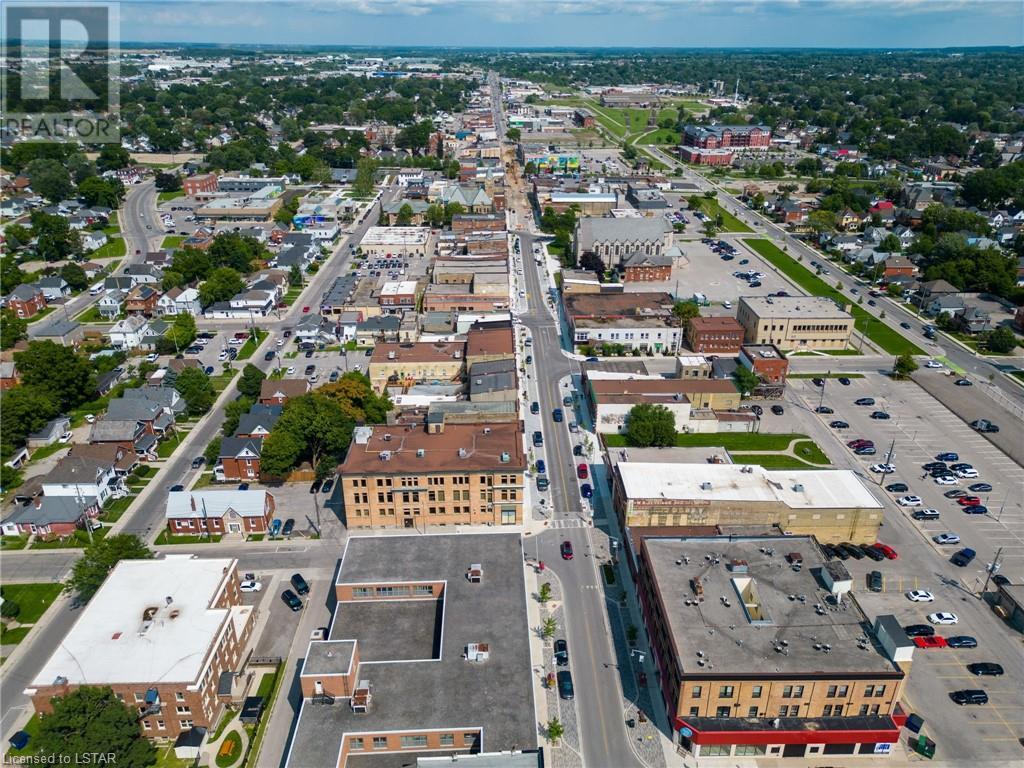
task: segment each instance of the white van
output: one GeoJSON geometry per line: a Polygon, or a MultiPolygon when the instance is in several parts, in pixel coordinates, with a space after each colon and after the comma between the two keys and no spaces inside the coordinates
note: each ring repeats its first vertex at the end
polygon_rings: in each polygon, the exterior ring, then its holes
{"type": "Polygon", "coordinates": [[[94,296],[98,295],[103,292],[104,286],[103,280],[92,286],[89,291],[89,296],[94,296]]]}

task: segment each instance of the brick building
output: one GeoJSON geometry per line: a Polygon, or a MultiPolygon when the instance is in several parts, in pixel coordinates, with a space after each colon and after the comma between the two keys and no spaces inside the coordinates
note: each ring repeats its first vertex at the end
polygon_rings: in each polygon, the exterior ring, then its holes
{"type": "Polygon", "coordinates": [[[248,534],[263,533],[268,530],[276,508],[274,496],[265,490],[256,490],[217,489],[196,491],[173,491],[168,494],[166,513],[168,529],[173,534],[193,534],[200,533],[223,534],[248,534]]]}
{"type": "Polygon", "coordinates": [[[734,355],[738,354],[743,343],[744,337],[744,328],[734,317],[721,316],[719,317],[698,317],[690,319],[687,330],[687,341],[691,349],[695,352],[703,354],[734,355]]]}
{"type": "Polygon", "coordinates": [[[306,394],[310,391],[310,383],[305,379],[289,379],[271,380],[267,379],[262,382],[259,399],[259,403],[263,405],[283,405],[288,399],[306,394]]]}
{"type": "Polygon", "coordinates": [[[623,278],[624,282],[659,282],[671,280],[673,259],[669,254],[653,255],[634,253],[624,258],[622,262],[623,278]]]}
{"type": "Polygon", "coordinates": [[[842,349],[848,346],[854,327],[853,316],[829,298],[808,296],[776,297],[766,296],[760,297],[742,296],[737,311],[737,319],[744,328],[744,339],[749,344],[772,344],[784,350],[842,349]]]}
{"type": "Polygon", "coordinates": [[[724,125],[704,126],[688,125],[684,127],[683,142],[684,146],[706,149],[716,149],[729,147],[738,148],[767,148],[771,141],[771,130],[765,125],[724,125]]]}
{"type": "Polygon", "coordinates": [[[79,612],[78,619],[25,691],[32,699],[36,711],[44,715],[52,712],[51,698],[69,693],[82,685],[110,686],[117,697],[136,710],[145,736],[170,740],[194,727],[215,728],[234,691],[222,688],[222,674],[240,672],[256,614],[253,607],[241,604],[236,560],[227,558],[196,558],[190,555],[166,555],[158,560],[123,560],[117,564],[94,597],[79,612]]]}
{"type": "Polygon", "coordinates": [[[465,371],[465,342],[422,342],[418,343],[379,343],[374,348],[368,368],[368,374],[375,391],[382,392],[389,386],[404,386],[426,382],[450,383],[459,380],[465,371]]]}
{"type": "Polygon", "coordinates": [[[218,180],[215,174],[206,174],[191,176],[184,179],[182,183],[182,188],[186,196],[196,196],[216,193],[218,190],[218,180]]]}
{"type": "Polygon", "coordinates": [[[732,150],[727,148],[708,149],[689,146],[680,146],[678,151],[681,161],[697,165],[716,166],[731,166],[734,156],[732,150]]]}
{"type": "Polygon", "coordinates": [[[6,305],[18,318],[25,319],[33,317],[47,307],[47,302],[43,293],[38,287],[32,284],[23,284],[15,287],[7,298],[6,305]]]}
{"type": "Polygon", "coordinates": [[[749,369],[760,377],[764,382],[772,384],[784,384],[788,371],[788,359],[775,345],[744,345],[740,351],[739,358],[740,364],[749,369]]]}

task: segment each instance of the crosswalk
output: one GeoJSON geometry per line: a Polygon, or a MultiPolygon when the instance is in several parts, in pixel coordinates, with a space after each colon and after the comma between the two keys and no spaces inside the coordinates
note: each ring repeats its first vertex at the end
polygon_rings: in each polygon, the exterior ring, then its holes
{"type": "Polygon", "coordinates": [[[549,527],[552,529],[577,528],[584,527],[583,522],[578,518],[567,518],[565,519],[556,519],[551,521],[549,527]]]}

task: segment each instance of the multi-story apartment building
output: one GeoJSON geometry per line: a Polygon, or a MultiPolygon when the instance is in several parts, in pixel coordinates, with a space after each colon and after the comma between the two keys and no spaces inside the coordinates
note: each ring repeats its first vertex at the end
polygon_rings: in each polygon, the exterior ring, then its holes
{"type": "Polygon", "coordinates": [[[388,426],[357,427],[345,459],[339,468],[347,526],[352,528],[479,524],[504,525],[520,524],[523,518],[525,461],[520,422],[493,424],[445,424],[443,418],[427,424],[403,424],[388,426]]]}
{"type": "Polygon", "coordinates": [[[688,125],[684,127],[683,140],[684,146],[696,147],[702,149],[716,149],[730,147],[768,147],[771,142],[771,131],[768,126],[760,125],[722,125],[704,126],[688,125]]]}
{"type": "Polygon", "coordinates": [[[854,319],[847,311],[828,298],[801,296],[779,297],[746,297],[741,297],[737,311],[737,319],[744,329],[745,343],[750,344],[772,344],[783,350],[843,349],[848,346],[854,327],[854,319]]]}
{"type": "Polygon", "coordinates": [[[167,555],[160,559],[120,561],[88,604],[79,611],[78,619],[25,691],[38,713],[52,713],[52,697],[64,695],[83,685],[111,687],[117,697],[137,710],[144,734],[152,738],[173,739],[194,727],[215,728],[231,695],[218,692],[223,672],[239,672],[254,622],[255,607],[242,604],[235,558],[196,558],[190,555],[167,555]]]}
{"type": "Polygon", "coordinates": [[[696,317],[691,319],[687,325],[687,341],[692,351],[704,354],[734,355],[739,352],[744,340],[744,329],[735,318],[724,316],[717,317],[696,317]]]}
{"type": "Polygon", "coordinates": [[[626,539],[637,574],[637,588],[664,702],[678,747],[699,758],[724,757],[813,758],[818,760],[856,755],[876,760],[889,755],[907,718],[899,703],[914,647],[893,616],[883,615],[870,622],[850,593],[853,580],[841,561],[825,563],[812,537],[708,537],[640,536],[626,539]]]}

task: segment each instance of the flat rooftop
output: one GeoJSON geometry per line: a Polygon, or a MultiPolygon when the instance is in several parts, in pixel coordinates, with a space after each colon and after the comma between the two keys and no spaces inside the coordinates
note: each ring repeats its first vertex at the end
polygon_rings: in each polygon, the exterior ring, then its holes
{"type": "Polygon", "coordinates": [[[883,507],[853,471],[840,469],[802,470],[767,470],[758,465],[722,464],[676,464],[628,461],[617,464],[627,498],[634,499],[703,500],[715,502],[780,503],[792,509],[827,509],[846,508],[879,509],[883,507]]]}
{"type": "Polygon", "coordinates": [[[379,227],[375,226],[368,228],[361,241],[361,245],[382,245],[421,245],[426,243],[430,233],[430,229],[425,227],[379,227]]]}
{"type": "Polygon", "coordinates": [[[33,680],[30,687],[52,685],[59,676],[74,684],[146,683],[154,681],[192,683],[199,678],[210,647],[225,624],[234,617],[244,622],[253,607],[210,608],[224,588],[237,563],[231,558],[200,559],[187,555],[169,555],[161,559],[143,560],[122,560],[113,570],[98,592],[80,612],[77,620],[60,645],[33,680]]]}
{"type": "Polygon", "coordinates": [[[343,734],[355,732],[443,730],[449,728],[480,728],[483,752],[536,747],[536,718],[532,689],[528,623],[521,538],[519,533],[354,537],[346,545],[336,583],[343,584],[445,581],[443,599],[339,602],[330,636],[357,640],[361,661],[357,677],[370,683],[372,699],[367,713],[354,714],[346,700],[318,707],[304,702],[295,727],[286,764],[294,768],[336,768],[343,734]],[[462,657],[469,643],[488,643],[491,657],[485,662],[469,662],[462,657]],[[483,582],[471,585],[464,573],[474,562],[483,565],[483,582]],[[401,612],[411,604],[430,612],[440,603],[441,610],[417,618],[401,612]],[[420,655],[425,642],[433,643],[436,632],[437,644],[429,659],[420,655]],[[374,641],[389,636],[387,648],[374,648],[374,641]],[[380,611],[363,612],[369,606],[380,611]]]}
{"type": "Polygon", "coordinates": [[[711,672],[778,674],[815,673],[898,673],[897,669],[873,641],[869,623],[857,605],[847,596],[837,607],[820,577],[822,558],[812,537],[715,537],[644,537],[642,543],[684,675],[711,672]],[[752,579],[761,620],[753,624],[734,580],[752,579]],[[795,572],[785,558],[789,552],[799,552],[803,558],[803,568],[795,572]],[[700,579],[704,600],[697,604],[691,580],[700,579]],[[746,573],[729,571],[731,561],[746,561],[746,573]]]}
{"type": "Polygon", "coordinates": [[[317,674],[347,674],[354,658],[355,641],[349,640],[325,640],[310,642],[303,665],[302,674],[312,675],[317,674]]]}
{"type": "Polygon", "coordinates": [[[755,314],[760,317],[784,317],[794,319],[807,319],[816,318],[843,319],[853,320],[851,315],[830,299],[825,297],[801,296],[778,297],[766,296],[759,297],[744,296],[740,298],[741,310],[744,304],[755,314]]]}

